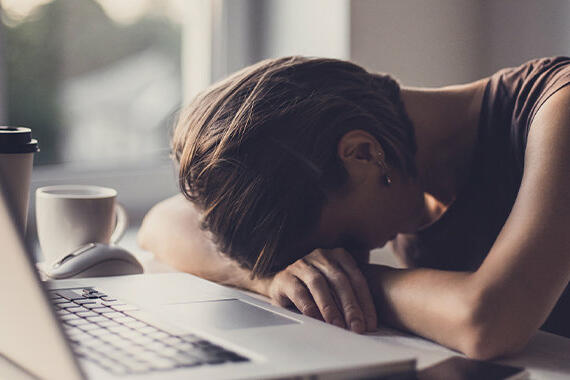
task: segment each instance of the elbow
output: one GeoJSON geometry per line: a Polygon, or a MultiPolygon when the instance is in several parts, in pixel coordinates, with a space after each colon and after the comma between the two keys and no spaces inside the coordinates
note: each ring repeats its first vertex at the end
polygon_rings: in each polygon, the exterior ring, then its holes
{"type": "Polygon", "coordinates": [[[152,248],[152,229],[148,228],[149,220],[149,215],[152,211],[152,209],[150,213],[145,216],[139,229],[136,236],[137,244],[142,250],[152,251],[151,246],[152,248]]]}
{"type": "Polygon", "coordinates": [[[458,348],[469,358],[480,360],[490,360],[515,354],[523,350],[534,333],[534,329],[525,328],[517,322],[521,322],[511,313],[507,310],[493,307],[492,301],[487,299],[478,302],[474,302],[466,315],[462,324],[462,334],[461,341],[458,348]]]}
{"type": "Polygon", "coordinates": [[[479,331],[472,331],[464,335],[460,349],[468,358],[479,360],[491,360],[506,356],[512,355],[522,351],[527,344],[530,337],[515,337],[495,332],[493,329],[486,329],[484,328],[479,331]]]}
{"type": "Polygon", "coordinates": [[[164,205],[165,201],[163,201],[152,207],[143,218],[136,237],[137,245],[142,249],[153,253],[159,257],[163,249],[165,238],[165,231],[168,231],[168,225],[170,224],[166,210],[164,205]]]}

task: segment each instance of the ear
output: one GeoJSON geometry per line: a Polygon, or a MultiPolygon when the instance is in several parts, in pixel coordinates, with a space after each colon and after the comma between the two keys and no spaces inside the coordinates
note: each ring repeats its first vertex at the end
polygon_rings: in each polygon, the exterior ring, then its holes
{"type": "Polygon", "coordinates": [[[338,156],[342,161],[351,178],[355,179],[367,174],[371,170],[377,170],[379,166],[379,160],[383,155],[383,150],[377,139],[368,132],[361,130],[352,130],[343,135],[338,144],[338,156]]]}
{"type": "Polygon", "coordinates": [[[378,161],[378,155],[384,153],[380,145],[374,136],[367,132],[362,130],[353,130],[346,133],[340,140],[338,146],[338,156],[345,164],[349,161],[354,161],[362,163],[360,164],[372,163],[376,164],[378,161]]]}

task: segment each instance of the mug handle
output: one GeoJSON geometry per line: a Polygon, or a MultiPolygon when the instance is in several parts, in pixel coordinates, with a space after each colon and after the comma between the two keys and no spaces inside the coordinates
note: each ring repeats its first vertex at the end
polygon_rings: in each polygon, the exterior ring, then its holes
{"type": "Polygon", "coordinates": [[[115,227],[110,239],[110,244],[115,244],[122,238],[125,233],[128,226],[128,217],[126,212],[123,206],[118,203],[115,204],[116,220],[115,227]]]}

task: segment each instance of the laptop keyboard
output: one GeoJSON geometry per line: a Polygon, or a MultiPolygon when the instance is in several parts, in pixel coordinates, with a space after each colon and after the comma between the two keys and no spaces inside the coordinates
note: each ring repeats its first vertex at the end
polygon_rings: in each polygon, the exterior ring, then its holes
{"type": "Polygon", "coordinates": [[[230,362],[244,362],[250,360],[193,334],[175,335],[142,320],[135,315],[138,308],[124,303],[92,288],[50,290],[51,300],[63,324],[68,337],[72,344],[72,348],[77,355],[94,363],[115,374],[120,375],[168,370],[177,368],[220,364],[230,362]]]}

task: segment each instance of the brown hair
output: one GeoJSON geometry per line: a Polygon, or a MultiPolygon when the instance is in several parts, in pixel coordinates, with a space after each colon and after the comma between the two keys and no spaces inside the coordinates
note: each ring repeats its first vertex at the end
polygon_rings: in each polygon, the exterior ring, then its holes
{"type": "Polygon", "coordinates": [[[173,152],[179,164],[179,186],[184,195],[200,207],[203,213],[202,226],[213,233],[220,250],[251,270],[253,277],[282,269],[308,252],[294,252],[295,245],[315,229],[328,193],[341,190],[348,176],[337,154],[337,145],[343,135],[353,129],[365,130],[375,136],[384,149],[387,163],[413,177],[416,173],[414,160],[416,148],[413,127],[406,114],[399,95],[399,84],[387,75],[372,74],[352,63],[333,59],[297,57],[264,60],[238,72],[201,93],[181,114],[173,136],[173,152]]]}

